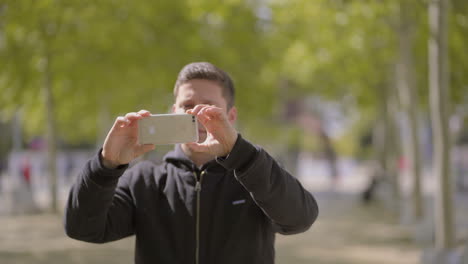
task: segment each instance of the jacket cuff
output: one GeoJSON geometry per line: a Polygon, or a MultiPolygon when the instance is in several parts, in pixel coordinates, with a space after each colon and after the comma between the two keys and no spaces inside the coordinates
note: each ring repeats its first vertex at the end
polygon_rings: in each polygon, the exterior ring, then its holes
{"type": "Polygon", "coordinates": [[[104,166],[102,160],[102,147],[98,152],[93,158],[90,162],[90,168],[92,173],[89,174],[90,180],[103,187],[109,186],[111,185],[115,185],[119,178],[125,171],[128,167],[128,164],[121,165],[114,169],[110,169],[104,166]]]}
{"type": "Polygon", "coordinates": [[[256,148],[253,144],[242,138],[240,134],[238,134],[238,137],[230,153],[225,157],[217,157],[215,160],[225,168],[229,170],[243,171],[248,168],[250,163],[254,158],[258,152],[256,148]]]}

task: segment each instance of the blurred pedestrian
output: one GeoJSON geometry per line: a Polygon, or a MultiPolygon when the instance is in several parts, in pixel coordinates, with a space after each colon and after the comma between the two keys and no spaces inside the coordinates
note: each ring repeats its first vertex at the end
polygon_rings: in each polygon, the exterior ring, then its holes
{"type": "Polygon", "coordinates": [[[24,157],[21,163],[21,169],[20,167],[22,178],[23,180],[27,189],[30,190],[31,188],[31,163],[29,157],[25,156],[27,157],[24,157]]]}
{"type": "Polygon", "coordinates": [[[237,117],[237,110],[234,104],[234,86],[228,74],[209,63],[193,63],[184,67],[179,74],[174,90],[175,100],[172,110],[176,113],[187,113],[196,116],[200,124],[200,142],[176,145],[174,150],[166,155],[163,164],[159,165],[144,161],[129,169],[127,163],[153,149],[154,145],[137,145],[137,121],[149,116],[150,112],[144,110],[118,117],[107,136],[101,151],[87,163],[71,190],[66,210],[65,223],[66,232],[71,238],[98,243],[111,241],[136,234],[135,263],[274,263],[274,247],[275,233],[294,234],[307,230],[315,220],[318,214],[317,204],[313,196],[301,186],[299,182],[279,165],[266,151],[244,139],[233,127],[237,117]]]}

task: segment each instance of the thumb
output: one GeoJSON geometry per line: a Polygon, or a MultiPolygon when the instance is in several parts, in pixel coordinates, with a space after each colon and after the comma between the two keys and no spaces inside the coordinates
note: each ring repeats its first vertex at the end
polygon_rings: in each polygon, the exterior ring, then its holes
{"type": "Polygon", "coordinates": [[[135,157],[141,156],[142,155],[150,151],[155,149],[155,145],[153,144],[146,144],[142,145],[138,145],[135,150],[135,157]]]}
{"type": "Polygon", "coordinates": [[[193,142],[191,143],[186,143],[186,146],[190,149],[195,152],[206,152],[208,148],[206,145],[207,144],[193,142]]]}

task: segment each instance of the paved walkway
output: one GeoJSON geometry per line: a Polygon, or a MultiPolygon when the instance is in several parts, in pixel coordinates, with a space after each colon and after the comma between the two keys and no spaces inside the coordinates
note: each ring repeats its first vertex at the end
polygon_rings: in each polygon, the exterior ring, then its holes
{"type": "MultiPolygon", "coordinates": [[[[401,264],[419,263],[420,251],[411,240],[409,234],[398,225],[393,215],[377,205],[364,206],[352,195],[325,193],[317,193],[317,197],[321,208],[319,219],[309,231],[303,234],[291,236],[277,236],[277,263],[287,263],[358,264],[376,263],[401,264]]],[[[49,215],[32,215],[28,216],[0,217],[0,263],[4,264],[41,263],[55,264],[62,263],[116,263],[133,263],[133,238],[102,245],[94,245],[71,240],[64,235],[60,217],[49,215]]]]}
{"type": "Polygon", "coordinates": [[[413,243],[409,232],[405,231],[401,226],[396,224],[398,222],[395,216],[378,205],[374,204],[366,206],[362,205],[355,195],[351,195],[327,193],[320,193],[316,195],[321,209],[319,219],[309,231],[304,234],[289,237],[279,236],[277,242],[277,257],[278,263],[301,263],[344,264],[369,264],[373,263],[386,264],[402,264],[419,263],[420,249],[413,243]]]}

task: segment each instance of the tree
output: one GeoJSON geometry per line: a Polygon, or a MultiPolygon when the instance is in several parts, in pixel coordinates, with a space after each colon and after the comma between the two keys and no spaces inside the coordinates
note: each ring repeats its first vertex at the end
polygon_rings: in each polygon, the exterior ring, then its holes
{"type": "Polygon", "coordinates": [[[166,112],[170,107],[172,89],[178,72],[182,66],[191,61],[211,61],[232,73],[238,87],[247,87],[238,92],[240,111],[246,123],[254,123],[255,119],[248,113],[253,111],[263,115],[267,114],[270,100],[259,101],[252,97],[250,87],[254,87],[268,99],[269,90],[257,77],[267,55],[261,44],[262,34],[255,11],[256,6],[239,0],[225,5],[214,5],[209,1],[141,1],[130,4],[124,0],[80,1],[39,0],[35,1],[19,0],[7,0],[1,3],[0,22],[0,61],[2,65],[0,73],[1,110],[12,113],[20,107],[29,120],[25,125],[27,136],[41,134],[47,131],[52,197],[56,196],[54,165],[57,141],[71,143],[93,142],[109,129],[110,117],[145,108],[154,112],[166,112]]]}
{"type": "Polygon", "coordinates": [[[429,82],[431,114],[433,127],[434,141],[434,171],[438,187],[435,198],[436,224],[436,248],[440,250],[450,249],[454,246],[453,215],[453,201],[451,183],[451,171],[450,148],[451,144],[449,138],[448,124],[449,114],[449,93],[448,66],[448,48],[447,44],[448,30],[448,0],[432,0],[429,5],[429,24],[430,28],[429,47],[429,82]]]}
{"type": "Polygon", "coordinates": [[[413,179],[411,196],[412,204],[412,213],[414,218],[418,221],[422,220],[423,214],[423,199],[421,189],[421,163],[419,141],[419,122],[418,109],[419,103],[417,89],[415,82],[414,60],[413,49],[413,45],[414,33],[418,25],[411,13],[417,8],[407,1],[400,1],[400,9],[399,7],[400,21],[397,32],[399,36],[399,57],[396,66],[396,85],[399,93],[400,103],[402,107],[402,112],[405,118],[402,121],[407,129],[408,137],[406,144],[402,144],[404,151],[408,156],[408,162],[412,179],[413,179]]]}

